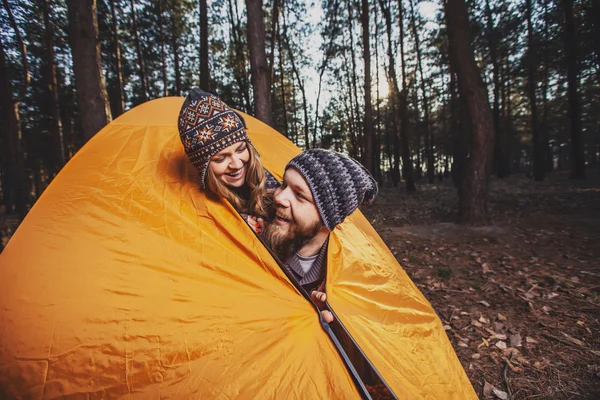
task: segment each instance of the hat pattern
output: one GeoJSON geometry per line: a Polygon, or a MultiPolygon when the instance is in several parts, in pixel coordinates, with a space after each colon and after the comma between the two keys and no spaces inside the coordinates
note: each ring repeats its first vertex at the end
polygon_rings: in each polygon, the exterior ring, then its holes
{"type": "Polygon", "coordinates": [[[369,172],[357,161],[341,153],[323,149],[309,149],[296,156],[287,164],[286,169],[292,167],[298,170],[307,182],[323,224],[331,231],[349,215],[353,213],[359,205],[367,205],[372,203],[378,192],[378,187],[376,182],[369,172]]]}
{"type": "Polygon", "coordinates": [[[205,176],[210,158],[220,151],[238,142],[248,140],[245,122],[242,117],[216,96],[195,88],[187,96],[181,109],[178,120],[178,126],[180,137],[186,153],[191,162],[198,170],[200,174],[200,183],[203,189],[205,188],[205,176]]]}

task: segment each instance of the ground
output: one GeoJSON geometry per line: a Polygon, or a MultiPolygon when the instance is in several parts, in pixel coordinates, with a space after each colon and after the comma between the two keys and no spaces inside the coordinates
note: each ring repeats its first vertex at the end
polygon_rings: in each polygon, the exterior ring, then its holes
{"type": "Polygon", "coordinates": [[[553,173],[546,182],[538,183],[522,175],[492,181],[488,208],[491,224],[480,228],[461,227],[453,223],[458,199],[451,182],[420,185],[418,193],[409,195],[403,189],[383,187],[374,205],[363,210],[402,266],[439,314],[455,351],[480,398],[521,399],[600,399],[600,245],[600,172],[593,170],[586,181],[569,180],[567,173],[553,173]]]}
{"type": "MultiPolygon", "coordinates": [[[[449,338],[476,391],[481,398],[520,399],[600,399],[600,245],[600,171],[593,170],[586,181],[568,180],[568,173],[552,173],[546,182],[538,183],[522,175],[492,181],[489,202],[490,225],[478,228],[461,227],[452,223],[457,205],[457,196],[450,181],[420,185],[417,193],[409,195],[399,188],[383,187],[374,205],[364,209],[365,213],[410,276],[440,315],[449,338]]],[[[16,218],[0,218],[0,233],[4,245],[16,223],[16,218]]]]}

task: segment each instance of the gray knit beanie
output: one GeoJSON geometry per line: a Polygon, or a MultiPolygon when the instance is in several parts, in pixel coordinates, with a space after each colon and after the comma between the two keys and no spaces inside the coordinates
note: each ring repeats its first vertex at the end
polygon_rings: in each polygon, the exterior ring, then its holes
{"type": "Polygon", "coordinates": [[[287,164],[286,169],[292,167],[298,170],[308,183],[322,221],[330,232],[349,215],[353,213],[359,205],[367,205],[372,203],[376,196],[378,191],[377,183],[368,171],[359,163],[346,155],[333,151],[322,149],[311,149],[303,152],[295,157],[287,164]]]}
{"type": "Polygon", "coordinates": [[[178,126],[180,137],[187,155],[200,174],[200,186],[205,190],[205,177],[210,158],[220,151],[240,141],[249,141],[246,131],[246,125],[244,119],[216,96],[195,87],[190,91],[181,108],[178,120],[178,126]]]}

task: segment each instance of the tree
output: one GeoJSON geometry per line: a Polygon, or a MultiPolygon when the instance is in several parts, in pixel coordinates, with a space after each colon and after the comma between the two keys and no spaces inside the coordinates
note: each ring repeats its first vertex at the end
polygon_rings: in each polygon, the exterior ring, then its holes
{"type": "Polygon", "coordinates": [[[210,83],[209,60],[209,51],[208,28],[208,11],[207,0],[199,0],[200,24],[200,88],[206,91],[210,91],[211,86],[210,83]]]}
{"type": "Polygon", "coordinates": [[[54,145],[54,159],[52,165],[53,175],[66,163],[65,154],[65,150],[62,125],[60,115],[60,109],[54,50],[53,38],[54,34],[54,29],[50,19],[51,10],[48,0],[43,0],[42,4],[44,15],[45,39],[46,63],[46,78],[50,96],[50,106],[51,132],[54,145]]]}
{"type": "Polygon", "coordinates": [[[371,76],[370,67],[371,63],[370,54],[371,50],[370,45],[369,14],[369,0],[361,0],[362,7],[361,20],[363,39],[364,79],[364,99],[365,103],[364,132],[364,153],[363,164],[372,174],[374,170],[373,165],[374,160],[373,155],[373,114],[371,98],[371,76]]]}
{"type": "Polygon", "coordinates": [[[545,156],[546,150],[543,145],[542,136],[539,127],[538,113],[536,93],[537,85],[536,86],[535,72],[537,64],[535,57],[534,42],[534,36],[532,20],[532,0],[526,0],[527,29],[528,45],[528,49],[526,55],[527,59],[528,81],[528,93],[530,102],[531,114],[531,124],[533,136],[534,164],[534,177],[536,181],[542,181],[545,177],[546,168],[545,161],[545,156]]]}
{"type": "Polygon", "coordinates": [[[448,38],[452,44],[451,55],[458,79],[459,93],[463,100],[472,132],[470,143],[470,150],[464,175],[459,190],[459,223],[474,225],[486,223],[486,205],[488,184],[494,141],[493,120],[489,104],[487,90],[482,80],[479,69],[476,64],[469,34],[469,24],[467,7],[464,0],[447,0],[445,4],[445,10],[447,21],[448,38]]]}
{"type": "Polygon", "coordinates": [[[135,0],[130,0],[130,7],[132,26],[135,43],[136,53],[137,57],[138,71],[140,82],[140,87],[141,101],[143,102],[147,101],[148,97],[148,84],[146,76],[143,53],[142,51],[141,44],[137,19],[135,8],[135,0]]]}
{"type": "Polygon", "coordinates": [[[420,77],[420,83],[422,94],[425,122],[425,152],[427,156],[427,174],[429,183],[434,183],[434,168],[433,141],[432,139],[429,104],[422,64],[421,48],[415,13],[414,11],[413,0],[409,0],[411,11],[411,24],[415,43],[415,47],[417,58],[417,67],[420,77]]]}
{"type": "Polygon", "coordinates": [[[10,81],[4,46],[0,34],[0,139],[3,144],[0,154],[2,161],[1,167],[3,176],[2,190],[7,213],[15,211],[20,218],[24,218],[27,211],[28,196],[26,186],[27,179],[25,171],[23,150],[21,140],[21,128],[19,112],[19,103],[26,93],[29,83],[29,73],[26,52],[26,48],[12,14],[7,0],[3,0],[3,4],[8,14],[20,48],[22,64],[24,69],[24,81],[17,99],[14,98],[10,81]]]}
{"type": "Polygon", "coordinates": [[[122,114],[125,108],[124,103],[124,96],[123,79],[121,61],[121,46],[119,38],[117,17],[115,4],[115,0],[110,0],[111,20],[111,27],[113,39],[113,48],[115,85],[111,103],[113,105],[112,110],[112,114],[116,117],[122,114]]]}
{"type": "Polygon", "coordinates": [[[567,67],[568,101],[568,115],[570,123],[571,139],[572,165],[572,170],[571,177],[579,179],[585,178],[585,169],[584,142],[581,121],[581,111],[579,93],[579,72],[577,56],[577,49],[575,21],[573,14],[573,6],[574,0],[562,0],[565,15],[564,36],[565,55],[567,67]]]}
{"type": "Polygon", "coordinates": [[[99,43],[95,0],[67,0],[69,20],[69,34],[72,52],[78,103],[80,111],[84,138],[88,140],[111,120],[111,114],[108,102],[104,79],[102,72],[99,43]]]}
{"type": "Polygon", "coordinates": [[[272,125],[272,117],[269,68],[267,62],[265,48],[266,43],[264,17],[262,6],[262,0],[246,0],[248,23],[247,36],[248,34],[248,44],[250,56],[251,78],[254,94],[254,100],[256,117],[268,125],[272,125]]]}

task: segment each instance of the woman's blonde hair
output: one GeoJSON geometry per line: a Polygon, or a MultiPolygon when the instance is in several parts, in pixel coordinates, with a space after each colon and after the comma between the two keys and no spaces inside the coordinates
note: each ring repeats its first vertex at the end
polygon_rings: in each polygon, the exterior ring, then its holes
{"type": "Polygon", "coordinates": [[[249,159],[246,165],[246,171],[245,182],[249,190],[249,199],[244,199],[234,192],[227,186],[217,179],[209,165],[207,169],[206,178],[206,190],[207,194],[215,198],[225,198],[241,213],[247,214],[259,217],[266,218],[268,206],[271,203],[273,192],[265,189],[265,172],[257,152],[249,141],[245,141],[249,152],[249,159]]]}

